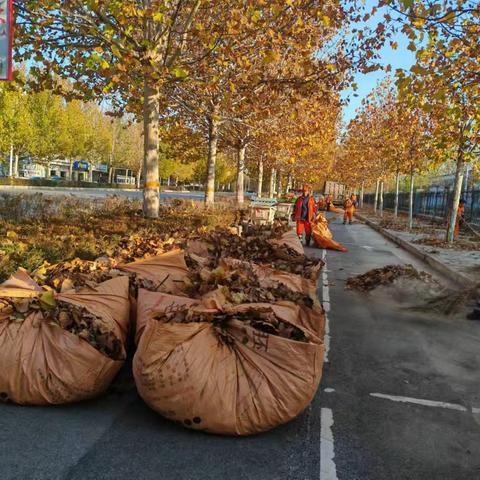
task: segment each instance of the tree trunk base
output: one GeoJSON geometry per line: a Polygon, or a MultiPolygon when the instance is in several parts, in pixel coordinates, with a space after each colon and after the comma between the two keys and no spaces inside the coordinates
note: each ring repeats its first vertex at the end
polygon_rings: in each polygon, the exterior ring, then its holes
{"type": "Polygon", "coordinates": [[[159,218],[160,196],[159,198],[160,193],[158,188],[153,189],[144,189],[143,207],[143,211],[146,218],[154,219],[159,218]]]}

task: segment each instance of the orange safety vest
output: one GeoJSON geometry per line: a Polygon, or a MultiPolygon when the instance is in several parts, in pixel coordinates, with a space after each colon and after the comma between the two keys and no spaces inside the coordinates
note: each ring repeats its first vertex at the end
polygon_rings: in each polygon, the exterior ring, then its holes
{"type": "MultiPolygon", "coordinates": [[[[313,222],[315,215],[315,201],[313,197],[309,196],[307,207],[307,222],[313,222]]],[[[297,198],[295,205],[295,221],[301,221],[302,207],[304,198],[305,197],[301,196],[297,198]]]]}
{"type": "Polygon", "coordinates": [[[355,207],[353,201],[349,198],[347,198],[344,203],[344,206],[345,210],[349,211],[353,211],[355,207]]]}

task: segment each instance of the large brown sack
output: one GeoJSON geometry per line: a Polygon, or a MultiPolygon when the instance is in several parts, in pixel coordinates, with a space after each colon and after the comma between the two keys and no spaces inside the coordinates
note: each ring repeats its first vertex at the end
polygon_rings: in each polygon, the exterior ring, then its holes
{"type": "Polygon", "coordinates": [[[281,259],[288,260],[294,262],[302,263],[304,259],[305,253],[304,248],[300,240],[293,230],[285,233],[278,239],[269,240],[269,242],[272,246],[276,255],[281,259]]]}
{"type": "Polygon", "coordinates": [[[333,235],[328,227],[328,221],[322,214],[318,214],[316,221],[312,224],[312,233],[314,242],[318,248],[334,250],[343,252],[347,252],[349,250],[341,244],[333,240],[333,235]]]}
{"type": "Polygon", "coordinates": [[[146,258],[132,263],[118,266],[119,270],[129,273],[135,273],[140,277],[149,280],[158,285],[157,290],[170,293],[180,293],[183,288],[183,282],[188,274],[189,270],[186,264],[184,250],[176,249],[158,256],[146,258]]]}
{"type": "Polygon", "coordinates": [[[230,313],[265,309],[274,313],[277,318],[294,325],[307,333],[309,341],[301,342],[262,332],[239,321],[231,321],[226,329],[221,330],[212,323],[164,323],[154,318],[159,315],[181,309],[219,313],[218,305],[209,305],[186,298],[141,290],[139,294],[137,333],[140,340],[133,364],[134,376],[139,393],[150,407],[165,417],[194,429],[226,435],[249,435],[266,431],[295,418],[309,405],[317,390],[321,377],[324,353],[323,343],[313,332],[306,329],[298,322],[299,310],[295,304],[283,305],[257,304],[243,305],[231,309],[230,313]]]}
{"type": "MultiPolygon", "coordinates": [[[[316,282],[298,275],[275,270],[267,266],[259,265],[252,262],[248,263],[235,259],[227,258],[220,261],[220,266],[224,268],[240,268],[246,263],[257,277],[261,286],[265,288],[274,288],[276,283],[281,283],[294,292],[302,294],[311,298],[313,303],[312,309],[298,303],[299,313],[298,321],[302,326],[315,332],[323,340],[325,329],[325,314],[318,300],[316,282]]],[[[283,302],[277,302],[278,305],[283,302]]],[[[287,300],[286,304],[290,303],[287,300]]]]}
{"type": "MultiPolygon", "coordinates": [[[[42,311],[31,311],[21,323],[10,322],[8,317],[0,316],[0,398],[4,401],[10,401],[25,405],[40,405],[69,403],[96,397],[105,391],[123,364],[126,355],[124,347],[120,360],[113,360],[96,349],[84,340],[55,324],[45,320],[42,311]]],[[[108,331],[112,331],[124,346],[128,328],[129,314],[128,289],[128,278],[124,277],[110,280],[92,288],[55,295],[56,300],[84,307],[93,314],[101,318],[102,323],[108,331]]],[[[9,280],[0,286],[0,298],[32,298],[44,292],[24,271],[20,271],[9,280]]]]}
{"type": "Polygon", "coordinates": [[[294,292],[310,295],[316,298],[316,282],[302,276],[283,271],[276,270],[266,265],[259,265],[253,262],[245,262],[241,260],[230,258],[225,258],[220,261],[220,266],[225,265],[233,267],[240,267],[245,264],[249,266],[257,276],[263,286],[272,287],[276,283],[280,283],[284,285],[294,292]]]}

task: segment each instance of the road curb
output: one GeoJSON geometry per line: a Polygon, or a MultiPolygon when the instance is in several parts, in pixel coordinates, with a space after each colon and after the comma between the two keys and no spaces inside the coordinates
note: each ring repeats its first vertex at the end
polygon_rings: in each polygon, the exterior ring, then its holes
{"type": "Polygon", "coordinates": [[[470,287],[474,281],[473,279],[455,270],[431,255],[425,252],[411,243],[390,232],[361,214],[355,213],[356,217],[391,241],[395,243],[410,253],[423,261],[439,273],[466,287],[470,287]]]}

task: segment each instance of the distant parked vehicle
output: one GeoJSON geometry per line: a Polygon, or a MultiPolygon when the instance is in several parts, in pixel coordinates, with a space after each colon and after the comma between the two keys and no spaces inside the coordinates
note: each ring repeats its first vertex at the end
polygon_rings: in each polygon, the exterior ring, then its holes
{"type": "Polygon", "coordinates": [[[54,181],[56,182],[60,182],[65,181],[65,178],[64,178],[60,176],[51,176],[48,180],[54,181]]]}

